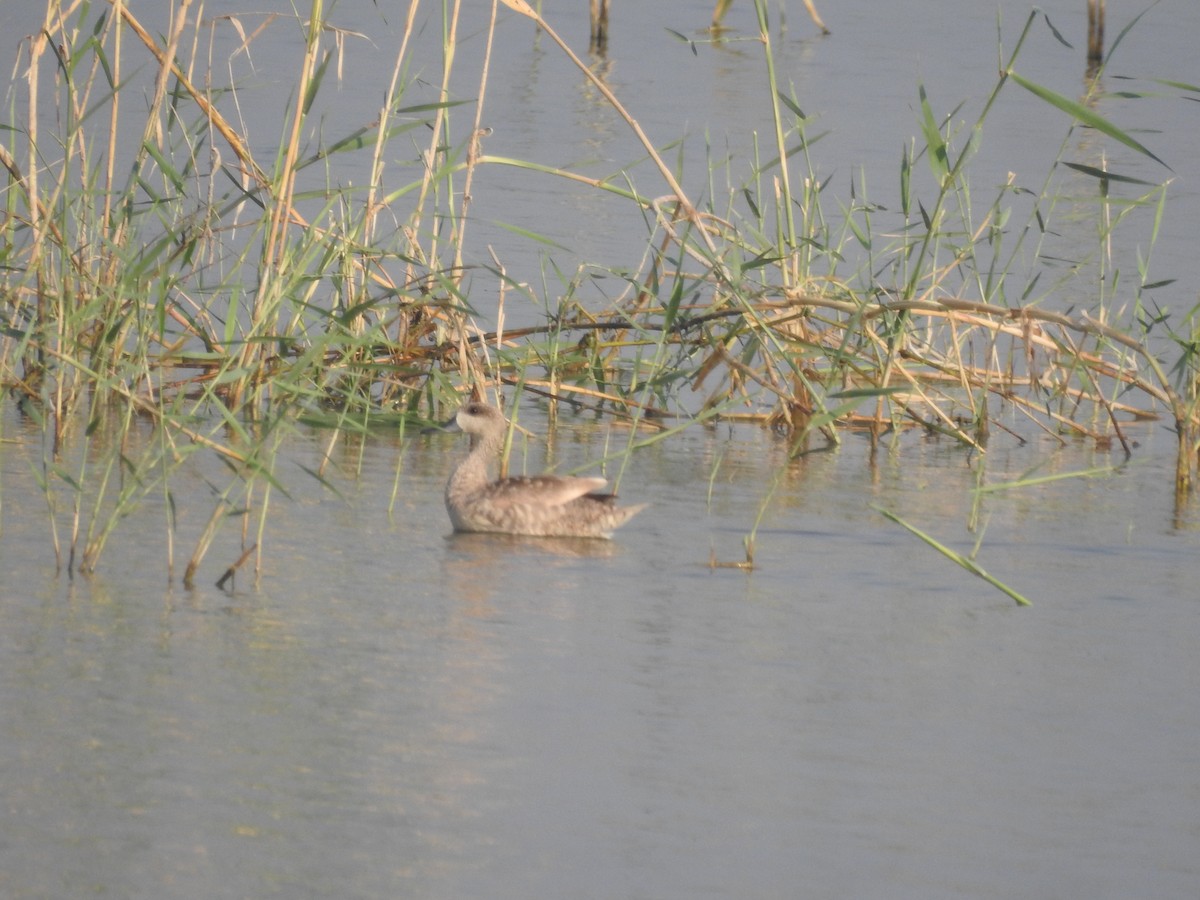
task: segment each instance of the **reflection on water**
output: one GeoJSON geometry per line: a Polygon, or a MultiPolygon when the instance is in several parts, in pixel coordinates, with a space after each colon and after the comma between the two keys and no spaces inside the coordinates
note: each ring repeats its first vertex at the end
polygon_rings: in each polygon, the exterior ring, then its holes
{"type": "Polygon", "coordinates": [[[540,558],[596,559],[610,557],[617,551],[618,545],[610,540],[565,537],[559,538],[497,534],[455,533],[446,538],[456,556],[474,568],[492,567],[518,558],[527,566],[537,566],[540,558]]]}

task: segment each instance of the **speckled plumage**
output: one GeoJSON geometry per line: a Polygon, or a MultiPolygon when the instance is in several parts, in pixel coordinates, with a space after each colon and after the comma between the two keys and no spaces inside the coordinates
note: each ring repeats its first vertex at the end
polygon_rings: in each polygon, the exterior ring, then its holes
{"type": "Polygon", "coordinates": [[[485,532],[547,537],[583,537],[606,538],[646,505],[618,507],[613,494],[597,493],[607,485],[604,478],[548,475],[506,478],[494,481],[489,480],[489,463],[501,450],[507,423],[499,410],[480,402],[468,402],[444,428],[463,431],[471,436],[471,451],[450,476],[445,489],[445,502],[454,530],[462,532],[485,532]]]}

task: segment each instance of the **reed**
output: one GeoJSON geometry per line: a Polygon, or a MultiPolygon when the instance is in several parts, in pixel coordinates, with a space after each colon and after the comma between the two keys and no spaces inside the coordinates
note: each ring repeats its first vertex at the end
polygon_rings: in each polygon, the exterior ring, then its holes
{"type": "MultiPolygon", "coordinates": [[[[236,85],[215,89],[204,51],[217,28],[242,28],[228,17],[202,25],[190,0],[173,3],[164,44],[123,4],[108,17],[84,4],[48,4],[45,28],[25,42],[24,79],[9,92],[13,128],[0,148],[5,184],[3,307],[0,377],[38,417],[47,436],[41,476],[59,560],[69,571],[94,569],[117,523],[149,492],[168,489],[172,474],[198,449],[225,459],[231,473],[196,544],[183,580],[190,582],[236,494],[266,510],[274,449],[300,414],[333,410],[349,421],[407,402],[413,385],[426,382],[428,363],[413,360],[418,342],[445,325],[446,307],[460,302],[440,249],[417,244],[422,218],[436,214],[424,199],[403,228],[381,238],[378,221],[392,198],[337,185],[332,175],[340,155],[370,153],[372,173],[382,169],[388,140],[436,124],[450,103],[404,105],[403,46],[379,120],[313,148],[305,140],[310,114],[341,53],[316,0],[309,12],[293,105],[281,115],[280,142],[270,162],[259,162],[221,109],[237,109],[236,85]],[[59,544],[61,511],[71,510],[67,546],[59,544]],[[124,98],[138,88],[148,91],[151,102],[139,105],[124,98]],[[148,81],[130,74],[149,60],[155,68],[148,81]],[[54,115],[21,114],[51,108],[54,115]]],[[[444,187],[453,150],[438,144],[413,179],[394,192],[428,197],[444,187]]],[[[172,566],[175,517],[168,513],[168,567],[172,566]]]]}
{"type": "Polygon", "coordinates": [[[1068,158],[1081,126],[1157,161],[1149,148],[1094,111],[1093,97],[1065,98],[1020,75],[1019,55],[1038,14],[1031,14],[978,117],[961,131],[918,89],[919,133],[899,160],[899,211],[887,213],[869,199],[865,179],[838,201],[813,164],[820,135],[776,70],[766,0],[754,0],[774,120],[752,159],[710,166],[706,202],[695,204],[656,144],[537,10],[520,0],[501,1],[534,21],[574,61],[640,141],[655,171],[604,180],[482,152],[482,111],[491,87],[486,62],[473,106],[454,100],[450,90],[460,18],[458,2],[441,3],[443,55],[434,96],[418,95],[406,75],[418,4],[410,4],[379,115],[348,134],[313,137],[325,91],[338,81],[346,41],[312,0],[293,77],[296,87],[268,157],[257,157],[233,117],[242,87],[217,80],[211,56],[219,28],[237,30],[248,53],[268,21],[252,29],[236,16],[201,22],[191,0],[174,0],[162,44],[123,3],[105,17],[85,3],[48,4],[44,29],[25,43],[24,79],[11,88],[0,162],[7,174],[0,231],[0,382],[37,416],[46,439],[39,479],[62,566],[94,570],[122,517],[151,494],[164,497],[170,572],[177,526],[171,480],[195,453],[215,454],[226,466],[183,576],[189,583],[229,514],[243,521],[243,546],[230,571],[260,553],[270,497],[284,489],[274,473],[275,453],[297,423],[328,428],[330,448],[345,434],[436,414],[461,389],[508,385],[640,423],[618,456],[697,421],[719,418],[758,422],[788,434],[793,455],[838,442],[846,429],[879,436],[915,427],[983,453],[998,432],[1024,441],[1032,431],[1134,451],[1123,423],[1166,415],[1180,436],[1175,488],[1182,504],[1193,490],[1200,443],[1199,307],[1177,320],[1154,308],[1150,261],[1167,187],[1068,158]],[[541,293],[509,283],[502,262],[465,256],[471,184],[497,167],[517,167],[620,197],[646,229],[645,252],[632,268],[618,260],[609,270],[624,289],[598,304],[580,276],[548,271],[541,293]],[[980,201],[967,177],[996,98],[1014,89],[1063,113],[1064,141],[1039,187],[1008,182],[980,201]],[[1086,309],[1059,313],[1043,302],[1064,283],[1045,284],[1037,262],[1063,208],[1066,178],[1090,184],[1099,229],[1095,264],[1072,273],[1098,301],[1086,309]],[[520,289],[545,306],[545,324],[519,329],[480,330],[463,280],[467,268],[493,273],[503,296],[520,289]],[[1154,225],[1133,282],[1105,268],[1105,248],[1134,228],[1132,210],[1153,210],[1154,225]],[[351,157],[371,174],[362,189],[342,184],[336,172],[351,157]]]}

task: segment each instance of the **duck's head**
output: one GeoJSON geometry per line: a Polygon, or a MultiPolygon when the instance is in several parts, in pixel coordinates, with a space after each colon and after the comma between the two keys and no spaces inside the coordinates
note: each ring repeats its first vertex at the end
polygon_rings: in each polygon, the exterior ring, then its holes
{"type": "Polygon", "coordinates": [[[464,404],[450,420],[425,430],[426,431],[464,432],[471,435],[478,436],[501,433],[507,426],[507,421],[498,409],[483,402],[473,400],[464,404]]]}
{"type": "Polygon", "coordinates": [[[500,410],[481,401],[469,401],[459,409],[453,420],[458,430],[474,435],[483,435],[502,432],[507,426],[507,422],[500,410]]]}

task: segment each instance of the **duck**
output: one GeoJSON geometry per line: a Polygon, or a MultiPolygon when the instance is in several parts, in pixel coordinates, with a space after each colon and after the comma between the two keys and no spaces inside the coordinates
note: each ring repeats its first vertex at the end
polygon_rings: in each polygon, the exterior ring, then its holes
{"type": "Polygon", "coordinates": [[[470,452],[453,470],[445,486],[445,504],[455,532],[490,533],[538,537],[611,538],[613,532],[648,505],[617,506],[615,494],[603,492],[608,482],[604,478],[566,476],[546,474],[530,477],[510,477],[490,480],[489,464],[501,451],[508,423],[499,409],[484,402],[473,400],[465,403],[449,421],[437,426],[439,430],[464,432],[470,436],[470,452]]]}

